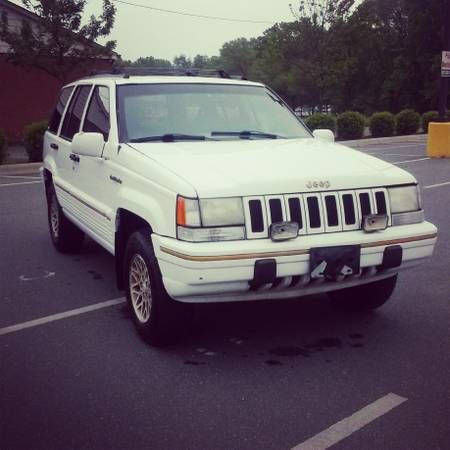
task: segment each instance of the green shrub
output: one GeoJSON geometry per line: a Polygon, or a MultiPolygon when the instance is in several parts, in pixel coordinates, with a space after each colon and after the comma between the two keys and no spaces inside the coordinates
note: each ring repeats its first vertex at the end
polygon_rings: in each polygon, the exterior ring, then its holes
{"type": "Polygon", "coordinates": [[[364,130],[365,124],[365,117],[361,113],[353,111],[347,111],[337,116],[337,121],[338,137],[341,139],[359,139],[363,137],[364,130]]]}
{"type": "Polygon", "coordinates": [[[310,129],[312,131],[316,129],[328,129],[335,132],[336,126],[336,119],[334,115],[323,113],[316,113],[306,118],[305,123],[310,129]]]}
{"type": "Polygon", "coordinates": [[[24,134],[24,143],[30,162],[38,162],[42,161],[43,155],[43,140],[45,132],[48,126],[48,121],[42,121],[33,123],[25,127],[24,134]]]}
{"type": "Polygon", "coordinates": [[[409,109],[405,109],[396,115],[396,129],[398,135],[402,135],[415,134],[418,130],[420,126],[420,115],[413,110],[409,109]]]}
{"type": "Polygon", "coordinates": [[[382,137],[393,136],[395,129],[395,117],[392,113],[388,112],[379,112],[375,113],[370,117],[369,126],[372,137],[382,137]]]}
{"type": "Polygon", "coordinates": [[[422,128],[425,133],[428,133],[428,126],[430,122],[435,122],[439,120],[439,112],[437,111],[427,111],[429,112],[425,112],[422,116],[422,128]]]}
{"type": "Polygon", "coordinates": [[[4,133],[2,129],[0,129],[0,165],[4,159],[5,152],[7,144],[6,138],[4,133]]]}

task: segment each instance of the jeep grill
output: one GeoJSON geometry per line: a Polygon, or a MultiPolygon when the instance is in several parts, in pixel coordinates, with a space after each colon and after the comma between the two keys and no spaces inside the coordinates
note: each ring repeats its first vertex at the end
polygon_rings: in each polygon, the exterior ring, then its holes
{"type": "Polygon", "coordinates": [[[357,230],[361,229],[362,217],[371,214],[387,214],[390,222],[390,213],[386,189],[379,188],[375,189],[353,190],[330,192],[244,197],[247,239],[268,238],[268,231],[272,222],[293,221],[299,223],[299,235],[357,230]]]}

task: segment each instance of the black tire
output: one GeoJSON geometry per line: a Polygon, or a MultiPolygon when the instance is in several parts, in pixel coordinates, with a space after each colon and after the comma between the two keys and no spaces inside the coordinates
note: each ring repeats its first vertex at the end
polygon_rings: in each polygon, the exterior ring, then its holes
{"type": "Polygon", "coordinates": [[[378,308],[387,302],[395,288],[397,280],[397,275],[379,281],[335,291],[329,292],[328,295],[336,308],[347,311],[369,311],[378,308]]]}
{"type": "Polygon", "coordinates": [[[161,346],[174,343],[179,336],[185,321],[185,306],[181,303],[174,300],[170,297],[164,287],[161,274],[151,242],[151,236],[149,228],[143,228],[131,234],[127,243],[124,256],[124,284],[128,302],[137,331],[143,337],[145,341],[154,346],[161,346]]]}
{"type": "Polygon", "coordinates": [[[48,222],[51,239],[54,246],[58,252],[65,253],[71,253],[78,252],[82,247],[84,239],[84,233],[65,217],[64,213],[58,201],[55,190],[53,185],[51,184],[47,190],[48,222]]]}

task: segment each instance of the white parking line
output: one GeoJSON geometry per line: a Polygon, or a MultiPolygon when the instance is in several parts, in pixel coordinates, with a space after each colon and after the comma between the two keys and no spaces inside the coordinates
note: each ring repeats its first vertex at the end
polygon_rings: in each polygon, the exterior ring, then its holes
{"type": "Polygon", "coordinates": [[[393,393],[388,394],[363,408],[352,415],[340,421],[309,439],[293,448],[292,450],[324,450],[339,442],[381,416],[387,413],[407,400],[406,398],[397,395],[393,393]]]}
{"type": "Polygon", "coordinates": [[[0,183],[0,188],[3,187],[20,186],[24,185],[37,184],[42,184],[42,181],[31,181],[29,182],[24,182],[12,183],[8,183],[4,184],[0,183]]]}
{"type": "Polygon", "coordinates": [[[423,189],[429,189],[433,188],[438,187],[449,185],[450,185],[450,181],[446,182],[430,185],[424,186],[423,185],[423,189]]]}
{"type": "Polygon", "coordinates": [[[371,152],[364,152],[367,154],[374,156],[376,155],[381,156],[397,156],[412,157],[416,157],[423,156],[420,154],[411,154],[393,153],[389,153],[371,152]]]}
{"type": "Polygon", "coordinates": [[[71,310],[61,313],[55,314],[25,322],[14,325],[8,326],[0,329],[0,336],[16,332],[25,329],[34,327],[52,322],[71,317],[90,312],[109,307],[124,303],[126,301],[124,297],[115,299],[79,308],[71,310]]]}
{"type": "Polygon", "coordinates": [[[40,180],[41,178],[42,177],[36,176],[32,176],[8,175],[0,175],[0,178],[17,179],[27,179],[40,180]]]}
{"type": "Polygon", "coordinates": [[[430,159],[429,157],[425,157],[425,158],[414,159],[410,160],[402,161],[393,162],[392,164],[403,164],[412,162],[416,162],[428,160],[430,159]]]}
{"type": "Polygon", "coordinates": [[[391,150],[407,148],[414,147],[421,145],[425,145],[425,143],[414,143],[410,145],[393,146],[389,146],[385,145],[386,146],[380,146],[380,144],[376,145],[377,144],[370,144],[366,146],[354,147],[353,148],[364,150],[364,149],[373,150],[377,150],[380,152],[384,150],[391,150]]]}

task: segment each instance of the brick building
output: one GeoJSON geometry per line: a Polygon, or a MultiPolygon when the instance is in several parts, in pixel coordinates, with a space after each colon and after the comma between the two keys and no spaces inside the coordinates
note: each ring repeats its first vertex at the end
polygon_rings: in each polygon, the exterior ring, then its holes
{"type": "MultiPolygon", "coordinates": [[[[9,46],[0,40],[0,129],[4,130],[9,143],[17,143],[22,141],[24,127],[33,122],[47,119],[51,113],[59,90],[63,82],[40,69],[21,67],[8,62],[9,46]]],[[[40,20],[38,16],[17,5],[5,0],[0,0],[0,19],[5,12],[8,19],[8,25],[13,31],[21,29],[23,21],[27,21],[32,26],[40,20]]],[[[94,61],[89,69],[84,69],[84,73],[94,70],[106,70],[111,69],[115,55],[111,58],[99,59],[94,61]]],[[[74,79],[86,74],[79,72],[72,75],[74,79]]]]}

